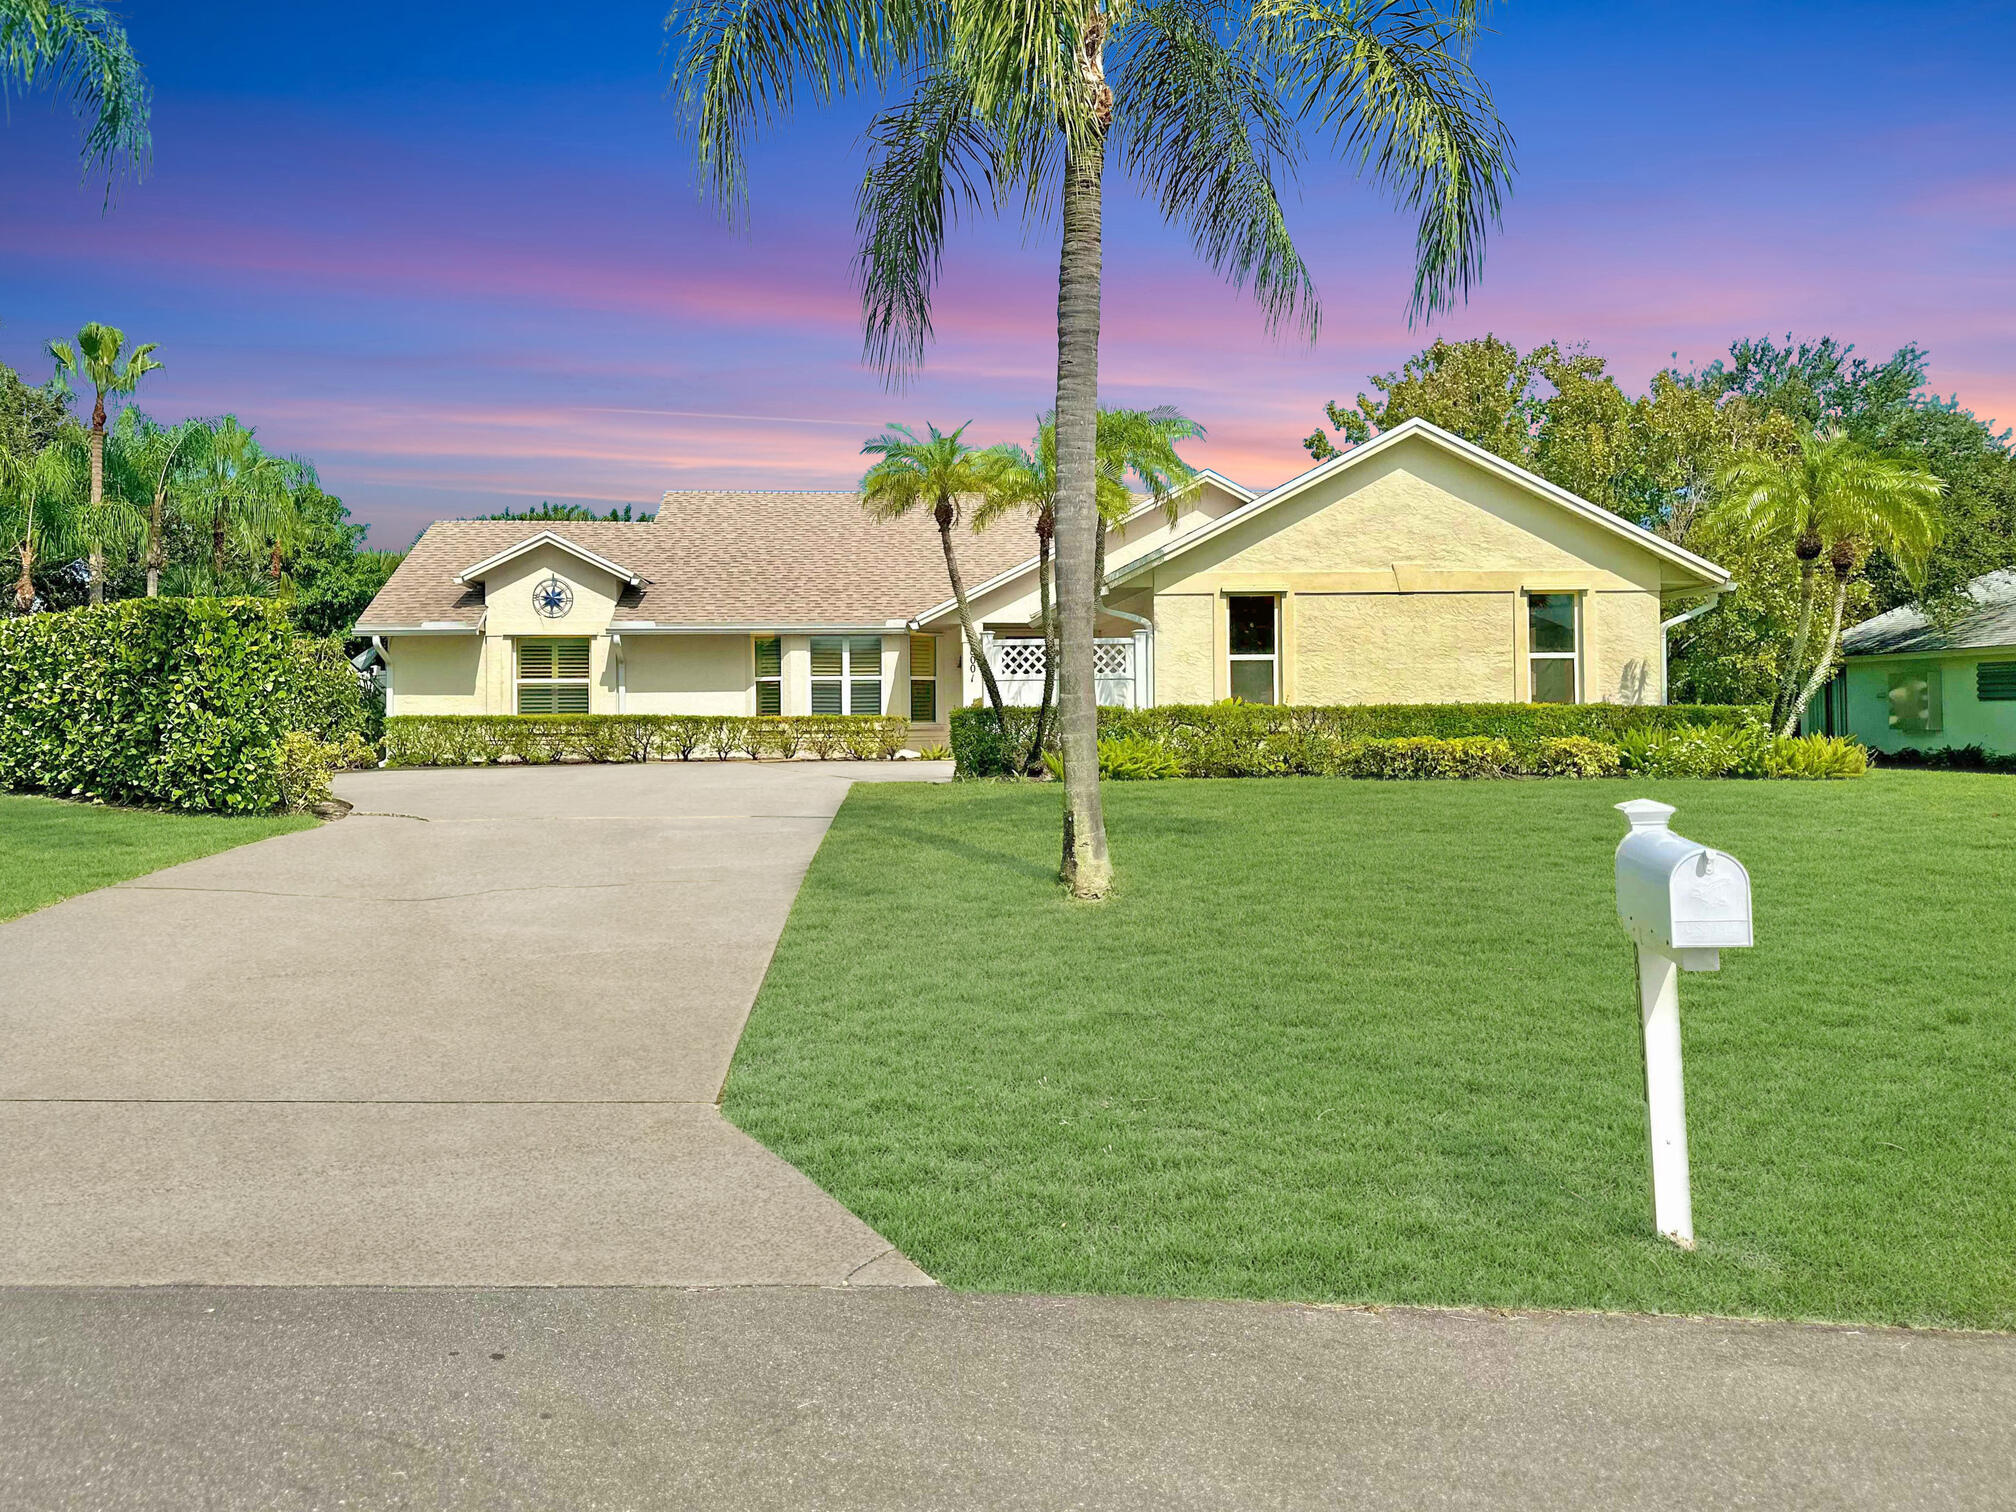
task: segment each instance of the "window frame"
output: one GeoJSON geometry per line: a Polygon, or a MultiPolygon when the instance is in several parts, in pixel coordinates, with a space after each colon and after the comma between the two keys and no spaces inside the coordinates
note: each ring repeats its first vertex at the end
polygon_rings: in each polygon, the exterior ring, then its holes
{"type": "Polygon", "coordinates": [[[514,668],[514,713],[519,716],[549,714],[587,714],[592,712],[593,660],[594,638],[577,636],[561,637],[515,637],[513,648],[514,668]],[[525,674],[525,651],[532,647],[550,648],[549,664],[553,675],[528,678],[525,674]],[[559,647],[578,643],[582,648],[583,675],[576,677],[560,676],[561,661],[559,647]],[[525,704],[527,690],[543,690],[550,694],[553,707],[546,709],[526,709],[525,704]],[[580,689],[580,708],[559,708],[562,690],[580,689]]]}
{"type": "Polygon", "coordinates": [[[1239,662],[1267,662],[1271,669],[1271,690],[1270,705],[1278,706],[1282,701],[1281,641],[1282,637],[1282,607],[1280,594],[1241,593],[1225,595],[1226,631],[1227,697],[1238,697],[1234,688],[1233,668],[1239,662]],[[1241,600],[1262,600],[1270,604],[1272,650],[1267,653],[1240,653],[1232,651],[1232,605],[1241,600]]]}
{"type": "Polygon", "coordinates": [[[1584,616],[1583,595],[1577,592],[1556,590],[1542,591],[1527,590],[1523,595],[1526,611],[1527,703],[1542,702],[1535,696],[1537,684],[1535,663],[1542,661],[1566,661],[1569,665],[1569,696],[1564,706],[1580,705],[1583,701],[1581,678],[1581,648],[1584,616]],[[1533,638],[1533,613],[1535,601],[1542,599],[1566,599],[1571,611],[1571,648],[1567,651],[1541,651],[1535,649],[1533,638]]]}
{"type": "Polygon", "coordinates": [[[759,717],[773,717],[782,715],[783,652],[781,636],[753,637],[752,650],[754,673],[754,714],[759,717]],[[775,672],[764,672],[764,650],[766,646],[774,648],[775,672]],[[766,688],[772,693],[775,708],[765,710],[764,705],[766,688]]]}
{"type": "Polygon", "coordinates": [[[837,685],[840,693],[840,715],[882,715],[886,709],[887,689],[883,674],[883,644],[880,635],[811,636],[808,663],[808,709],[818,714],[819,687],[823,684],[837,685]],[[871,645],[874,671],[875,706],[872,710],[859,708],[857,695],[860,688],[872,680],[859,672],[858,656],[867,655],[871,645]],[[839,675],[818,675],[817,668],[821,644],[839,644],[841,658],[839,675]]]}

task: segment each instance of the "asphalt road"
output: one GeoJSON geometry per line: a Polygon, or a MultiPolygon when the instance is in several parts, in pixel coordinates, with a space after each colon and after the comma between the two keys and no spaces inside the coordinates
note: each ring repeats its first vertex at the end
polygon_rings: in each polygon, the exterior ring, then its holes
{"type": "Polygon", "coordinates": [[[602,1509],[1279,1508],[2008,1508],[2016,1497],[2016,1338],[1613,1317],[1358,1311],[1285,1305],[959,1295],[931,1288],[438,1290],[177,1288],[0,1292],[0,1505],[25,1512],[318,1512],[322,1509],[602,1509]]]}

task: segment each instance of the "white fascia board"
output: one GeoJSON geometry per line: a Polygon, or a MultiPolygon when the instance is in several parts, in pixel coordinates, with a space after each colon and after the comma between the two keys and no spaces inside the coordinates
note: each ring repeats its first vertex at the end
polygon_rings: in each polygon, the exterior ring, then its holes
{"type": "MultiPolygon", "coordinates": [[[[1171,498],[1180,498],[1202,482],[1208,481],[1230,493],[1236,498],[1249,502],[1255,497],[1250,490],[1208,468],[1199,470],[1183,488],[1175,491],[1171,498]]],[[[1039,557],[1034,556],[968,589],[968,599],[974,599],[1037,569],[1039,557]]],[[[958,605],[955,599],[947,599],[922,612],[908,623],[920,626],[954,611],[958,605]]],[[[1150,497],[1142,501],[1116,524],[1124,527],[1147,513],[1164,511],[1166,505],[1150,497]]],[[[1109,570],[1107,578],[1109,588],[1117,579],[1118,573],[1109,570]]]]}
{"type": "Polygon", "coordinates": [[[543,545],[552,545],[604,571],[631,586],[641,586],[645,579],[631,570],[574,543],[554,531],[545,530],[467,568],[457,575],[454,581],[461,585],[480,580],[491,570],[543,545]]]}
{"type": "Polygon", "coordinates": [[[762,636],[815,634],[884,635],[904,632],[909,621],[886,621],[867,624],[779,624],[772,622],[731,624],[663,624],[652,621],[611,621],[610,632],[637,635],[758,635],[762,636]]]}
{"type": "Polygon", "coordinates": [[[1702,579],[1702,585],[1726,590],[1734,581],[1725,569],[1417,416],[1313,467],[1211,523],[1109,573],[1108,586],[1121,582],[1234,528],[1261,513],[1411,437],[1421,437],[1685,569],[1702,579]]]}
{"type": "Polygon", "coordinates": [[[416,625],[387,624],[360,622],[352,627],[350,634],[359,637],[398,635],[403,636],[428,635],[468,635],[481,633],[483,626],[481,620],[476,623],[439,621],[424,621],[416,625]]]}

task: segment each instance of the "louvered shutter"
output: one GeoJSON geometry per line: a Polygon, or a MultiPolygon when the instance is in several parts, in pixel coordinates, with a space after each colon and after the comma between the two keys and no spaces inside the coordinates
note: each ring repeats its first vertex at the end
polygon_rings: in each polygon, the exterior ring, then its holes
{"type": "Polygon", "coordinates": [[[849,713],[879,715],[884,712],[881,675],[881,642],[879,637],[858,636],[849,638],[849,713]]]}
{"type": "Polygon", "coordinates": [[[2016,701],[2016,661],[1985,662],[1977,663],[1977,700],[1982,701],[2016,701]]]}
{"type": "Polygon", "coordinates": [[[913,722],[932,723],[936,721],[936,637],[920,635],[910,637],[910,718],[913,722]]]}
{"type": "Polygon", "coordinates": [[[814,637],[811,642],[811,712],[816,715],[837,715],[845,712],[843,702],[845,641],[839,637],[814,637]]]}

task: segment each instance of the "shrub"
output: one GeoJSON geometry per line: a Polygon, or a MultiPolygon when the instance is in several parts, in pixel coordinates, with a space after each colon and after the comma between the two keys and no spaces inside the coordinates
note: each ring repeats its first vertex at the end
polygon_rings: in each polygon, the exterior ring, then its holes
{"type": "Polygon", "coordinates": [[[1622,765],[1622,753],[1617,745],[1579,736],[1569,736],[1539,740],[1515,749],[1515,765],[1519,772],[1536,776],[1591,778],[1617,775],[1622,765]]]}
{"type": "Polygon", "coordinates": [[[949,746],[942,744],[933,744],[921,748],[916,753],[917,758],[923,760],[942,760],[951,759],[953,754],[949,746]]]}
{"type": "MultiPolygon", "coordinates": [[[[1171,752],[1154,742],[1135,737],[1123,737],[1098,742],[1100,777],[1114,781],[1163,780],[1183,776],[1181,766],[1171,752]]],[[[1044,761],[1052,776],[1062,779],[1061,759],[1055,752],[1045,752],[1044,761]]]]}
{"type": "Polygon", "coordinates": [[[1618,742],[1625,770],[1651,777],[1672,778],[1764,777],[1770,775],[1768,764],[1774,740],[1769,731],[1757,722],[1738,724],[1719,724],[1648,734],[1636,731],[1618,742]]]}
{"type": "Polygon", "coordinates": [[[1979,745],[1927,749],[1905,748],[1882,753],[1876,758],[1883,765],[1949,770],[2016,772],[2016,753],[1991,752],[1979,745]]]}
{"type": "Polygon", "coordinates": [[[1801,737],[1786,737],[1775,742],[1767,757],[1767,772],[1770,777],[1815,780],[1860,777],[1866,773],[1869,764],[1867,749],[1852,739],[1815,734],[1801,737]]]}
{"type": "Polygon", "coordinates": [[[303,810],[331,799],[331,775],[337,763],[337,747],[304,732],[291,731],[282,735],[278,743],[276,774],[284,807],[293,810],[303,810]]]}
{"type": "Polygon", "coordinates": [[[823,757],[859,753],[872,760],[892,758],[908,736],[907,720],[878,716],[742,716],[624,715],[443,716],[395,715],[386,721],[384,745],[387,763],[393,766],[457,766],[512,761],[535,765],[559,761],[634,762],[658,758],[688,760],[704,755],[726,760],[736,755],[793,757],[805,749],[823,757]]]}
{"type": "Polygon", "coordinates": [[[1513,766],[1513,750],[1509,742],[1495,736],[1444,738],[1430,736],[1354,740],[1341,743],[1332,771],[1337,776],[1379,779],[1491,778],[1505,775],[1513,766]]]}
{"type": "Polygon", "coordinates": [[[159,598],[26,616],[0,624],[0,788],[111,802],[230,812],[268,811],[282,804],[280,737],[297,730],[329,742],[367,733],[368,717],[358,676],[335,645],[300,636],[279,604],[249,600],[159,598]]]}

